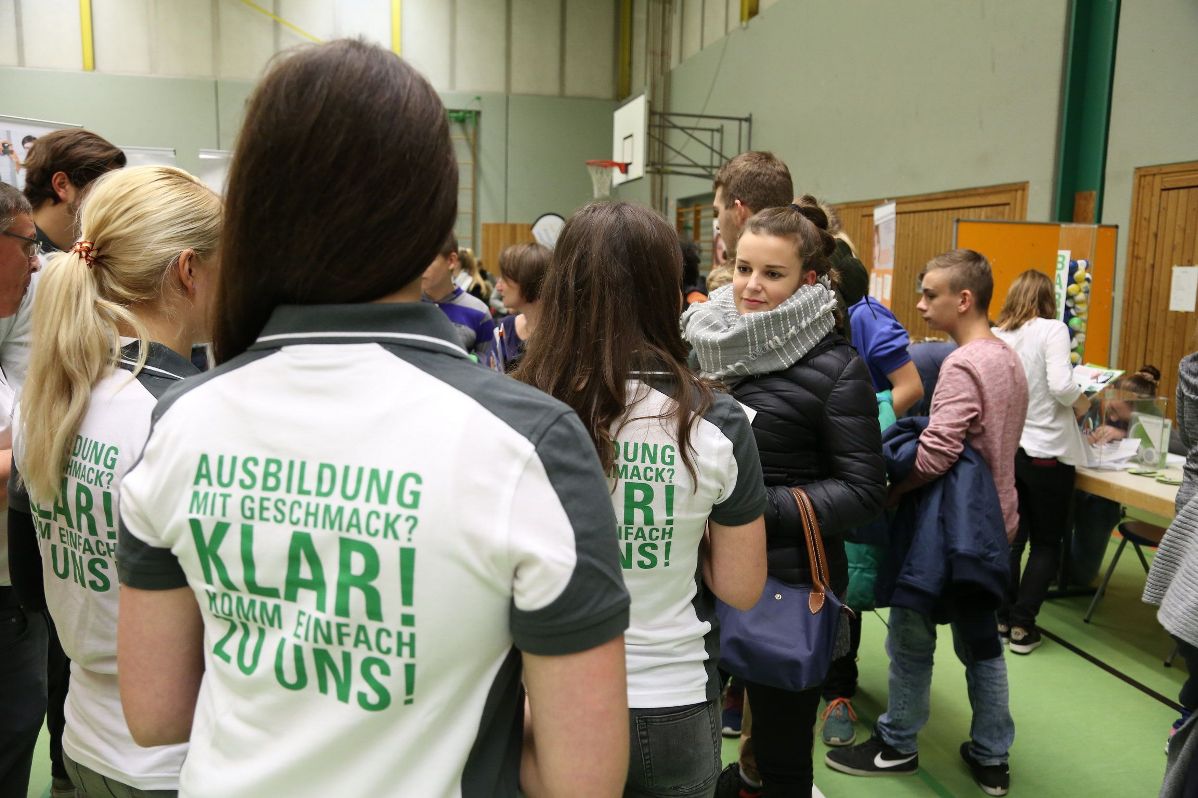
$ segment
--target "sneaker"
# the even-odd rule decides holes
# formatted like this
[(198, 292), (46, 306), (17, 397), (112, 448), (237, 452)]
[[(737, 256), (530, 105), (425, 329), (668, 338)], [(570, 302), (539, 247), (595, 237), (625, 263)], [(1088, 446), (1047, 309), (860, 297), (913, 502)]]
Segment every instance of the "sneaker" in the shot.
[(1168, 756), (1170, 746), (1173, 738), (1176, 734), (1188, 720), (1192, 712), (1182, 707), (1181, 714), (1178, 719), (1174, 721), (1169, 732), (1165, 747), (1165, 752)]
[(742, 685), (730, 683), (724, 693), (721, 726), (721, 732), (724, 737), (735, 738), (741, 736), (743, 713), (744, 689)]
[(828, 752), (825, 757), (825, 763), (829, 768), (847, 774), (860, 776), (909, 775), (916, 773), (918, 769), (918, 753), (903, 754), (887, 744), (876, 734), (867, 742), (849, 747), (837, 749)]
[(1010, 638), (1011, 630), (1010, 624), (1006, 622), (1000, 621), (997, 624), (998, 633), (1003, 640), (1004, 643), (1008, 643)]
[(990, 796), (1002, 796), (1008, 794), (1010, 778), (1008, 763), (993, 765), (984, 765), (976, 761), (970, 753), (970, 741), (965, 741), (960, 748), (960, 755), (970, 769), (974, 779), (982, 790)]
[(739, 764), (735, 762), (725, 767), (720, 774), (717, 780), (714, 798), (760, 798), (763, 794), (763, 787), (759, 785), (753, 786), (741, 775)]
[(838, 747), (851, 745), (855, 740), (856, 734), (853, 722), (858, 720), (849, 698), (838, 697), (828, 703), (823, 716), (823, 723), (822, 736), (824, 743), (829, 746)]
[(1024, 655), (1029, 654), (1043, 643), (1039, 630), (1034, 626), (1029, 629), (1015, 626), (1010, 629), (1010, 649), (1012, 653)]

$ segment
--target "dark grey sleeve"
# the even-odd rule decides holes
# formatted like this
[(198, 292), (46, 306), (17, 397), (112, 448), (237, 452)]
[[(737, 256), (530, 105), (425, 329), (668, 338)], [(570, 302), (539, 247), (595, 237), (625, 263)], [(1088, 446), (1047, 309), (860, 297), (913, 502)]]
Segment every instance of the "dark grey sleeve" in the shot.
[(117, 548), (117, 562), (119, 579), (122, 584), (145, 590), (168, 590), (187, 586), (187, 579), (176, 557), (169, 549), (154, 547), (143, 542), (129, 531), (122, 520), (120, 524)]
[(737, 526), (751, 522), (762, 515), (767, 503), (760, 457), (749, 419), (738, 403), (729, 396), (721, 396), (722, 412), (717, 416), (709, 416), (708, 420), (716, 424), (732, 445), (733, 457), (736, 464), (736, 482), (731, 493), (712, 509), (710, 519), (714, 522), (726, 526)]
[[(536, 453), (526, 470), (527, 490), (514, 498), (512, 526), (522, 548), (518, 555), (523, 561), (509, 615), (514, 644), (523, 652), (540, 655), (564, 655), (594, 648), (620, 635), (628, 627), (630, 599), (623, 582), (617, 543), (615, 518), (607, 483), (593, 444), (572, 410), (553, 419), (533, 441)], [(520, 597), (550, 591), (557, 596), (537, 609), (520, 609)], [(555, 496), (568, 522), (564, 525), (542, 502)], [(573, 554), (573, 572), (563, 574), (561, 563), (568, 562)], [(555, 585), (565, 582), (559, 593)]]

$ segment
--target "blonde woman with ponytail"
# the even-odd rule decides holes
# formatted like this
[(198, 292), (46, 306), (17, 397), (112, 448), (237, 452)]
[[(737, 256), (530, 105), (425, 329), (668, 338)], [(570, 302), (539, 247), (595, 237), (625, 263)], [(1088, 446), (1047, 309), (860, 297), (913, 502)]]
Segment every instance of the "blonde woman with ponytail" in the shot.
[(18, 590), (27, 606), (44, 600), (72, 663), (63, 744), (65, 764), (79, 795), (162, 796), (175, 795), (186, 745), (140, 747), (134, 742), (123, 716), (116, 671), (118, 587), (115, 551), (119, 525), (117, 497), (122, 476), (136, 462), (148, 435), (154, 406), (168, 388), (197, 371), (188, 359), (193, 342), (207, 340), (207, 303), (216, 275), (221, 206), (219, 198), (187, 172), (157, 165), (115, 171), (95, 181), (80, 210), (82, 237), (69, 252), (53, 257), (43, 272), (33, 307), (34, 349), (17, 416), (10, 535), (14, 551), (14, 571), (23, 574)]

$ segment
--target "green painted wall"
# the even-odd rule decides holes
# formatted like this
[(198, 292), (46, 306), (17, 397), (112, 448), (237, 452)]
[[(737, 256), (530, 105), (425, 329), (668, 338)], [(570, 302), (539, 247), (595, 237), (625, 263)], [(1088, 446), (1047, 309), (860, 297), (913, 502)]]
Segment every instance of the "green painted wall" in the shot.
[[(798, 189), (837, 202), (1030, 180), (1029, 219), (1048, 220), (1053, 192), (1068, 3), (1061, 0), (974, 0), (968, 3), (939, 0), (788, 0), (769, 7), (747, 24), (684, 62), (671, 73), (671, 110), (753, 117), (753, 148), (774, 150), (789, 164)], [(676, 199), (710, 191), (710, 181), (671, 177), (666, 194)], [(630, 186), (619, 195), (647, 199), (647, 187)]]
[(0, 71), (0, 114), (85, 125), (120, 146), (175, 147), (180, 167), (194, 172), (199, 166), (197, 150), (218, 148), (218, 123), (215, 111), (217, 87), (213, 80), (197, 79), (142, 77), (68, 71), (40, 70), (3, 67)]
[[(254, 83), (250, 81), (165, 78), (0, 67), (0, 114), (78, 123), (123, 146), (175, 147), (180, 167), (194, 172), (199, 168), (198, 149), (232, 149)], [(481, 110), (479, 166), (479, 222), (530, 222), (545, 211), (567, 214), (591, 199), (591, 185), (583, 161), (610, 153), (612, 101), (587, 99), (452, 92), (441, 94), (446, 107)]]
[(556, 212), (566, 216), (593, 198), (591, 181), (584, 162), (589, 159), (610, 158), (614, 102), (605, 100), (567, 99), (514, 95), (509, 98), (510, 112), (508, 124), (507, 217), (510, 221), (532, 221), (543, 212)]
[[(1118, 260), (1112, 352), (1118, 354), (1130, 220), (1134, 170), (1139, 167), (1198, 160), (1198, 79), (1198, 4), (1192, 0), (1145, 0), (1122, 3), (1108, 143), (1102, 223), (1119, 225)], [(1176, 364), (1160, 363), (1162, 370), (1175, 369)]]

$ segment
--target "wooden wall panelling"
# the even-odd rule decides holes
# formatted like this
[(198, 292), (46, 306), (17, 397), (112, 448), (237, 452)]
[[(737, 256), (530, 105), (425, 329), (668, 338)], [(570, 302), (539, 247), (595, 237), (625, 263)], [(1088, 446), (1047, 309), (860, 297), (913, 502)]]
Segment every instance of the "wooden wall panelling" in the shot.
[[(895, 198), (898, 213), (892, 310), (914, 340), (930, 337), (943, 337), (942, 333), (929, 330), (915, 309), (918, 299), (918, 276), (929, 259), (953, 247), (953, 223), (959, 218), (1021, 220), (1026, 218), (1028, 183), (1018, 183)], [(872, 265), (873, 237), (873, 208), (887, 200), (877, 199), (835, 205), (845, 231), (857, 247), (858, 256), (867, 267)]]
[(694, 240), (699, 247), (701, 256), (700, 267), (701, 273), (706, 274), (712, 267), (714, 256), (712, 226), (715, 216), (712, 204), (708, 203), (676, 207), (675, 226), (679, 234)]
[(498, 275), (498, 262), (500, 254), (506, 247), (517, 244), (534, 242), (530, 223), (482, 223), (482, 249), (480, 254), (483, 266), (495, 279)]
[(1168, 311), (1173, 265), (1195, 265), (1198, 260), (1198, 162), (1183, 163), (1136, 169), (1125, 283), (1121, 340), (1118, 361), (1119, 368), (1132, 371), (1149, 362), (1163, 372), (1159, 394), (1169, 400), (1171, 411), (1175, 396), (1178, 361), (1198, 348), (1198, 314)]

